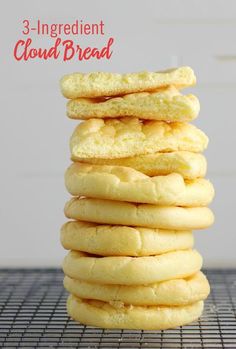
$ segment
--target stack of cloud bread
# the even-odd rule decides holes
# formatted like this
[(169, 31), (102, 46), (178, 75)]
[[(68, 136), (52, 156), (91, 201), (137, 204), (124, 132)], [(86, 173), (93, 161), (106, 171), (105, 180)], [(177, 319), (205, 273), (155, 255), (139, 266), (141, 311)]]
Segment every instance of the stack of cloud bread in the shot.
[(209, 294), (209, 285), (207, 279), (200, 270), (202, 266), (202, 257), (193, 247), (193, 239), (192, 230), (208, 228), (213, 222), (215, 216), (207, 206), (213, 199), (214, 191), (212, 184), (204, 178), (206, 171), (206, 158), (200, 153), (207, 147), (208, 138), (202, 131), (187, 122), (197, 117), (200, 108), (198, 99), (193, 95), (183, 95), (178, 90), (195, 84), (196, 80), (194, 73), (188, 66), (161, 72), (146, 72), (126, 74), (125, 75), (99, 72), (86, 74), (78, 73), (65, 76), (61, 81), (61, 89), (64, 96), (70, 99), (67, 105), (67, 113), (70, 118), (85, 120), (76, 127), (70, 141), (72, 164), (65, 173), (66, 188), (73, 197), (65, 206), (65, 215), (72, 220), (63, 225), (61, 232), (61, 242), (65, 248), (71, 250), (64, 260), (63, 269), (65, 274), (64, 285), (70, 294), (67, 305), (69, 315), (74, 319), (84, 324), (105, 328), (144, 329), (150, 330), (171, 328), (189, 323), (197, 319), (203, 311), (203, 301)]

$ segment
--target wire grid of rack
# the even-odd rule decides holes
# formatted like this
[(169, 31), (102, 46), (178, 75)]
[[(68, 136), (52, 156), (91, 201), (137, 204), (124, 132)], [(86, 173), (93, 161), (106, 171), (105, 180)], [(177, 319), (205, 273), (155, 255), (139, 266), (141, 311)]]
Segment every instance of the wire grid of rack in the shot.
[(200, 320), (187, 326), (165, 331), (141, 331), (119, 330), (106, 330), (80, 325), (71, 320), (67, 316), (65, 306), (67, 294), (62, 285), (63, 273), (57, 269), (5, 269), (0, 271), (0, 348), (88, 348), (92, 349), (103, 348), (182, 348), (186, 349), (201, 348), (236, 348), (236, 270), (204, 270), (211, 284), (211, 293), (205, 304), (205, 311)]

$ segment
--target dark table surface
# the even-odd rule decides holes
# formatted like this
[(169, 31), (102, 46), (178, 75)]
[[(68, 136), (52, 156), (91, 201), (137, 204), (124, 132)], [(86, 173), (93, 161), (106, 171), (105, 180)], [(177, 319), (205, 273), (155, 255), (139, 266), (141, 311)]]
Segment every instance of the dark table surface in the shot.
[(63, 273), (57, 269), (0, 269), (0, 348), (111, 348), (183, 348), (187, 349), (200, 348), (236, 348), (236, 270), (204, 270), (211, 284), (211, 293), (205, 304), (204, 313), (199, 321), (186, 326), (171, 330), (161, 331), (104, 330), (77, 324), (67, 317), (65, 306), (67, 294), (62, 285)]

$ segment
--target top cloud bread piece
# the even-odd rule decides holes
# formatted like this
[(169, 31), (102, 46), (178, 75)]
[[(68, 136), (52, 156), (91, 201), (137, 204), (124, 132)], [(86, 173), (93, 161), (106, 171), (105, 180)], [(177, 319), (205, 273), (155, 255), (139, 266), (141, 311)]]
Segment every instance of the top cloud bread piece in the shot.
[(175, 121), (190, 121), (196, 118), (200, 109), (200, 105), (198, 99), (193, 95), (182, 95), (174, 86), (170, 86), (154, 92), (146, 92), (134, 93), (118, 97), (110, 98), (79, 98), (71, 100), (67, 103), (67, 117), (74, 119), (105, 118), (112, 118), (128, 116), (137, 117), (141, 119), (152, 120)]
[(90, 98), (108, 96), (114, 96), (146, 91), (151, 91), (172, 85), (179, 89), (182, 88), (194, 85), (196, 82), (196, 78), (193, 71), (190, 67), (180, 67), (158, 72), (144, 72), (121, 74), (105, 72), (81, 73), (75, 73), (64, 76), (60, 82), (61, 92), (66, 98), (73, 99), (81, 97), (86, 98)]

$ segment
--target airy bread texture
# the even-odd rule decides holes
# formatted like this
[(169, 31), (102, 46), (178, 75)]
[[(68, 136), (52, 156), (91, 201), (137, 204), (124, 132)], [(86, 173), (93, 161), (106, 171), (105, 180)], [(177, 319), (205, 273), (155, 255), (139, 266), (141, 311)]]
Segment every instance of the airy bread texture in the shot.
[(161, 330), (168, 329), (187, 324), (197, 319), (202, 314), (204, 303), (201, 301), (188, 305), (175, 307), (161, 306), (129, 306), (115, 307), (115, 306), (105, 302), (90, 300), (83, 300), (71, 295), (70, 295), (67, 302), (67, 310), (69, 315), (75, 320), (83, 324), (103, 328), (131, 329), (148, 330)]
[(178, 306), (190, 304), (206, 299), (210, 291), (210, 287), (206, 277), (202, 272), (199, 272), (184, 279), (174, 279), (144, 286), (144, 285), (137, 286), (117, 285), (104, 285), (92, 283), (80, 280), (73, 279), (67, 276), (64, 279), (64, 286), (67, 290), (69, 292), (82, 299), (92, 299), (108, 302), (112, 305), (115, 304), (123, 306), (125, 304), (130, 304), (138, 306), (145, 306), (161, 305)]
[(212, 212), (209, 208), (205, 207), (183, 208), (185, 207), (169, 207), (146, 204), (139, 204), (109, 200), (82, 198), (73, 198), (65, 204), (65, 216), (72, 219), (105, 224), (113, 224), (133, 226), (139, 226), (171, 230), (184, 230), (203, 229), (209, 227), (214, 221), (214, 216)]
[(161, 121), (143, 121), (136, 118), (125, 117), (120, 119), (90, 119), (79, 124), (74, 131), (70, 140), (70, 148), (73, 159), (82, 158), (100, 158), (109, 159), (130, 157), (140, 155), (154, 153), (161, 151), (163, 152), (183, 150), (185, 151), (200, 152), (206, 148), (208, 143), (208, 138), (203, 132), (193, 125), (180, 122), (168, 123)]
[(60, 81), (61, 93), (67, 98), (74, 99), (80, 97), (89, 97), (89, 98), (105, 96), (114, 96), (137, 92), (149, 91), (172, 85), (178, 88), (182, 88), (194, 85), (196, 82), (196, 78), (193, 71), (190, 67), (181, 67), (158, 72), (143, 72), (122, 74), (103, 72), (97, 72), (82, 74), (84, 73), (75, 73), (64, 76)]
[[(173, 173), (178, 173), (186, 179), (192, 179), (204, 177), (206, 175), (207, 165), (206, 158), (202, 154), (185, 151), (178, 151), (174, 152), (161, 153), (161, 152), (150, 154), (141, 155), (133, 157), (117, 159), (95, 159), (97, 158), (83, 159), (81, 158), (77, 160), (81, 162), (88, 162), (91, 164), (100, 165), (121, 166), (130, 167), (135, 169), (149, 176), (167, 175)], [(72, 158), (72, 161), (76, 159)]]
[(161, 254), (169, 251), (189, 249), (193, 247), (194, 238), (191, 231), (185, 231), (163, 230), (138, 227), (99, 225), (94, 223), (78, 221), (71, 221), (64, 224), (61, 229), (61, 242), (64, 248), (72, 250), (76, 250), (98, 255), (107, 256), (144, 256)]
[(114, 256), (102, 257), (95, 257), (92, 255), (82, 252), (76, 251), (72, 251), (64, 258), (63, 265), (63, 270), (66, 275), (72, 278), (101, 284), (140, 285), (144, 285), (167, 280), (187, 277), (199, 271), (202, 266), (202, 256), (195, 250), (186, 250), (184, 251), (175, 251), (155, 256), (135, 257)]
[(164, 176), (149, 177), (140, 172), (128, 167), (101, 165), (91, 165), (76, 162), (72, 164), (67, 170), (65, 174), (65, 185), (70, 194), (77, 196), (85, 196), (95, 198), (142, 203), (147, 203), (165, 206), (176, 206), (195, 207), (208, 205), (212, 200), (214, 196), (214, 190), (213, 186), (208, 180), (201, 178), (193, 180), (184, 180), (181, 175), (174, 173)]
[(190, 121), (194, 119), (198, 116), (200, 109), (198, 98), (191, 94), (187, 95), (181, 95), (175, 87), (172, 86), (168, 88), (154, 92), (146, 92), (130, 94), (123, 96), (108, 99), (104, 98), (96, 99), (81, 98), (70, 100), (67, 104), (67, 114), (69, 118), (76, 119), (103, 118), (114, 118), (128, 116), (137, 117), (141, 119), (151, 120), (176, 121)]

